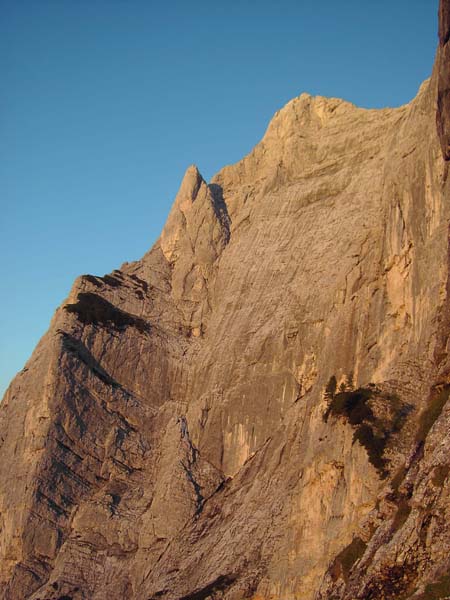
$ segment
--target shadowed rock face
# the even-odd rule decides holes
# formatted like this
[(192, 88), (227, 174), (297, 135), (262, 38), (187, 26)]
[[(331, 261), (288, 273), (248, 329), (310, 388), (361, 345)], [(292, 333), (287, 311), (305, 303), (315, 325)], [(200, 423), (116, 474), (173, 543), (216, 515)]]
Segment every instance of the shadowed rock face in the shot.
[(448, 1), (440, 8), (441, 40), (435, 72), (410, 104), (396, 109), (363, 110), (341, 100), (301, 95), (276, 113), (261, 142), (240, 163), (223, 168), (208, 185), (194, 166), (188, 169), (159, 242), (138, 262), (126, 264), (106, 277), (80, 276), (23, 371), (13, 380), (0, 408), (0, 599), (5, 600), (153, 599), (158, 600), (254, 599), (438, 599), (449, 595), (450, 501), (449, 495), (450, 369), (448, 348), (450, 329), (448, 229), (450, 191), (446, 170), (446, 112), (442, 89), (450, 66), (445, 54), (449, 9)]
[(447, 0), (441, 0), (439, 10), (439, 45), (437, 62), (439, 87), (438, 89), (437, 114), (437, 125), (443, 153), (446, 160), (450, 160), (450, 70), (449, 66), (450, 62), (450, 6)]

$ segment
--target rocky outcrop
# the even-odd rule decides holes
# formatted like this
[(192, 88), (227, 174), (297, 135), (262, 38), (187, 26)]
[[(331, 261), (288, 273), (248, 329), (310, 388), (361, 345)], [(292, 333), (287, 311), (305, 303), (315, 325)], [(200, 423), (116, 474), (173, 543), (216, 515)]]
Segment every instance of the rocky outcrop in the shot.
[(450, 192), (441, 142), (446, 123), (436, 130), (436, 108), (442, 93), (443, 48), (433, 75), (410, 104), (396, 109), (363, 110), (341, 100), (300, 95), (275, 115), (259, 145), (239, 163), (223, 168), (208, 185), (194, 166), (188, 169), (160, 239), (146, 256), (103, 277), (80, 276), (27, 365), (9, 387), (0, 409), (0, 597), (4, 600), (132, 599), (185, 600), (300, 599), (443, 598), (448, 595), (449, 499), (450, 364), (448, 355), (450, 328), (448, 228)]
[(437, 125), (440, 138), (443, 155), (446, 160), (450, 160), (450, 55), (450, 4), (445, 0), (441, 0), (439, 8), (439, 44), (437, 61), (438, 77), (439, 83), (437, 105)]

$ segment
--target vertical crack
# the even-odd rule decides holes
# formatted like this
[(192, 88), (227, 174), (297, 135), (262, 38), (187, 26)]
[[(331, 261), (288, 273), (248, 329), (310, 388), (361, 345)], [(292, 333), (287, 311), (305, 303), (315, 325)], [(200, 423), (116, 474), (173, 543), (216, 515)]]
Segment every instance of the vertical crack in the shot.
[(187, 446), (187, 464), (181, 460), (180, 463), (186, 474), (188, 480), (192, 485), (194, 490), (196, 502), (196, 507), (195, 516), (198, 516), (202, 511), (205, 499), (201, 492), (202, 486), (199, 484), (194, 475), (193, 470), (197, 462), (199, 452), (190, 439), (186, 416), (181, 416), (177, 421), (180, 425), (181, 440), (183, 440)]

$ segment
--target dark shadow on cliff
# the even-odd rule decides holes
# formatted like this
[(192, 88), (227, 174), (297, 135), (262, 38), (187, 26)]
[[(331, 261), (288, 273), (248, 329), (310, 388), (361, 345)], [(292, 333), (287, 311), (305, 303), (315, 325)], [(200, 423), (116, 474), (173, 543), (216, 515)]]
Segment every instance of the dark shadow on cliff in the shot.
[(226, 204), (223, 197), (223, 189), (220, 185), (216, 184), (209, 184), (208, 186), (214, 201), (213, 206), (216, 216), (225, 231), (226, 235), (225, 241), (228, 243), (230, 239), (231, 233), (230, 234), (231, 221)]
[(119, 309), (109, 302), (100, 296), (90, 292), (78, 294), (76, 303), (65, 305), (64, 309), (68, 312), (76, 314), (79, 321), (85, 324), (101, 325), (121, 331), (128, 327), (133, 327), (141, 333), (149, 333), (151, 329), (150, 324), (142, 318)]
[(59, 330), (59, 332), (62, 337), (62, 344), (64, 349), (75, 357), (88, 367), (91, 372), (104, 383), (118, 389), (125, 391), (122, 387), (120, 383), (113, 379), (98, 362), (82, 342), (66, 332)]

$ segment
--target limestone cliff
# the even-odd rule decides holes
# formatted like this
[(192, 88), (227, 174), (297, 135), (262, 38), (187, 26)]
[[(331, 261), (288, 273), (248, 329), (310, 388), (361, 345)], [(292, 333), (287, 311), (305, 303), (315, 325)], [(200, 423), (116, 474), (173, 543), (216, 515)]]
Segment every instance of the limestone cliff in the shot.
[(437, 104), (437, 126), (440, 137), (443, 154), (446, 160), (450, 160), (450, 71), (449, 67), (450, 61), (450, 7), (448, 2), (441, 0), (439, 8), (439, 44), (437, 61), (438, 77), (439, 82)]
[(188, 168), (160, 239), (144, 257), (103, 277), (80, 276), (27, 364), (8, 389), (0, 409), (0, 598), (39, 600), (201, 600), (223, 598), (230, 600), (437, 599), (449, 596), (450, 500), (450, 402), (450, 337), (448, 126), (448, 1), (441, 2), (440, 46), (433, 75), (410, 104), (396, 109), (364, 110), (341, 100), (300, 95), (275, 115), (259, 145), (239, 163), (223, 168), (208, 185), (194, 166)]

